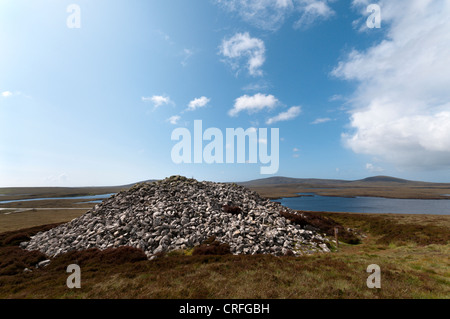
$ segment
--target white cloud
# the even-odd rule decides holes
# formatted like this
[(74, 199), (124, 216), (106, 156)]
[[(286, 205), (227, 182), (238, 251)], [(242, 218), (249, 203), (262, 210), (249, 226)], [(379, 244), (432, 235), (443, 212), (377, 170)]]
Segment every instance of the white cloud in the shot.
[(343, 96), (339, 94), (336, 94), (332, 96), (328, 99), (330, 102), (343, 100), (344, 98)]
[(301, 15), (294, 25), (295, 28), (304, 28), (308, 27), (316, 21), (319, 20), (325, 20), (329, 18), (335, 14), (328, 4), (329, 0), (298, 0), (298, 9), (301, 13)]
[(234, 69), (239, 71), (241, 61), (246, 60), (246, 66), (250, 75), (255, 76), (261, 76), (262, 72), (261, 68), (265, 61), (265, 46), (263, 41), (257, 38), (252, 38), (247, 31), (246, 33), (238, 33), (228, 39), (223, 39), (222, 43), (220, 47), (220, 52), (226, 59), (225, 61), (229, 63), (232, 67)]
[(299, 106), (296, 106), (292, 107), (285, 112), (283, 112), (274, 117), (271, 118), (266, 121), (266, 125), (270, 125), (277, 122), (290, 120), (296, 118), (301, 112), (301, 107)]
[(311, 124), (316, 125), (316, 124), (320, 124), (328, 122), (332, 120), (331, 118), (319, 118), (317, 119), (312, 122), (311, 123)]
[(377, 3), (372, 0), (353, 0), (352, 3), (352, 8), (358, 10), (361, 16), (352, 22), (352, 24), (353, 28), (357, 30), (359, 32), (367, 32), (371, 30), (367, 26), (366, 21), (367, 23), (368, 16), (372, 14), (372, 12), (367, 11), (367, 9), (370, 4), (374, 4)]
[(181, 62), (182, 66), (187, 66), (187, 62), (189, 59), (194, 53), (194, 51), (190, 49), (188, 49), (184, 48), (181, 54), (184, 57), (182, 61)]
[(293, 151), (294, 152), (298, 152), (301, 151), (297, 148), (294, 148)]
[(300, 27), (311, 24), (317, 19), (326, 19), (335, 13), (328, 5), (334, 0), (215, 0), (216, 3), (227, 11), (236, 13), (246, 22), (260, 29), (274, 31), (278, 30), (292, 14), (298, 14), (299, 18), (295, 26)]
[(267, 144), (267, 139), (261, 138), (258, 139), (259, 144)]
[(167, 121), (174, 125), (177, 125), (179, 120), (181, 119), (181, 117), (177, 115), (170, 117)]
[(191, 111), (198, 109), (196, 108), (201, 108), (206, 106), (210, 101), (210, 99), (204, 96), (203, 96), (199, 98), (196, 98), (188, 103), (188, 110), (192, 110)]
[(256, 83), (252, 83), (248, 84), (242, 88), (242, 90), (247, 91), (260, 91), (268, 89), (270, 86), (270, 84), (269, 83), (265, 81), (263, 81)]
[(142, 101), (145, 102), (150, 102), (155, 106), (153, 107), (157, 108), (163, 105), (174, 104), (168, 96), (163, 96), (155, 95), (151, 97), (142, 97)]
[(343, 134), (344, 141), (354, 152), (374, 155), (392, 163), (405, 167), (430, 168), (450, 167), (450, 18), (450, 1), (401, 0), (393, 1), (381, 0), (379, 4), (382, 11), (382, 28), (387, 28), (385, 39), (363, 51), (354, 50), (333, 70), (332, 74), (343, 79), (356, 81), (358, 86), (351, 100), (353, 107), (350, 120), (352, 131)]
[(249, 113), (253, 113), (258, 112), (264, 109), (272, 109), (278, 106), (279, 102), (277, 98), (272, 95), (267, 95), (259, 93), (252, 96), (245, 95), (238, 98), (235, 101), (234, 107), (229, 111), (229, 116), (237, 116), (240, 112), (245, 111)]
[(156, 33), (163, 39), (168, 43), (171, 45), (174, 45), (175, 44), (172, 40), (170, 36), (164, 32), (160, 30), (156, 30)]
[(377, 172), (377, 173), (385, 171), (384, 170), (384, 169), (380, 167), (378, 167), (370, 163), (367, 163), (366, 165), (366, 169), (371, 172), (374, 173), (372, 172)]
[(253, 120), (249, 122), (251, 123), (250, 124), (254, 127), (258, 127), (259, 125), (259, 121), (257, 120)]
[(277, 30), (284, 22), (287, 16), (292, 12), (294, 5), (292, 0), (216, 0), (217, 3), (227, 11), (237, 13), (244, 21), (264, 30)]
[(9, 97), (13, 95), (13, 93), (9, 91), (5, 91), (1, 93), (2, 97), (6, 97), (5, 98)]

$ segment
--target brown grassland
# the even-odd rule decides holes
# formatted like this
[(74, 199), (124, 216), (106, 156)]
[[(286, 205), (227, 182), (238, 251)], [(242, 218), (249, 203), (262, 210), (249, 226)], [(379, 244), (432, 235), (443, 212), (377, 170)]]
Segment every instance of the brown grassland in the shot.
[(323, 196), (331, 196), (350, 197), (361, 196), (410, 199), (449, 199), (441, 194), (450, 194), (450, 188), (449, 184), (430, 186), (417, 185), (413, 184), (401, 185), (394, 183), (385, 184), (381, 183), (354, 183), (326, 185), (308, 184), (292, 184), (258, 185), (248, 187), (264, 196), (272, 199), (276, 199), (284, 197), (296, 197), (298, 193), (314, 193)]
[[(334, 246), (332, 253), (295, 257), (277, 257), (265, 255), (244, 256), (224, 255), (198, 255), (191, 252), (178, 252), (162, 256), (150, 262), (140, 250), (129, 248), (116, 249), (103, 251), (93, 250), (66, 253), (53, 259), (48, 267), (41, 269), (31, 268), (38, 262), (47, 258), (39, 252), (25, 252), (16, 245), (34, 233), (56, 226), (50, 225), (0, 234), (0, 298), (450, 298), (450, 216), (345, 214), (341, 213), (313, 213), (318, 216), (329, 217), (347, 227), (356, 229), (367, 236), (357, 245), (341, 243), (338, 252)], [(82, 289), (67, 289), (66, 284), (67, 274), (65, 270), (70, 263), (78, 263), (81, 268)], [(368, 274), (366, 270), (369, 264), (378, 264), (381, 268), (381, 289), (369, 289), (366, 285)], [(22, 272), (25, 266), (34, 270), (29, 273)]]
[[(340, 244), (339, 249), (333, 245), (332, 252), (297, 257), (289, 256), (277, 257), (269, 255), (238, 256), (230, 255), (226, 246), (214, 243), (186, 251), (172, 252), (149, 262), (142, 251), (128, 247), (101, 251), (93, 249), (79, 252), (71, 252), (53, 258), (49, 266), (37, 270), (34, 266), (40, 261), (48, 258), (41, 253), (23, 251), (18, 245), (37, 232), (46, 230), (79, 216), (88, 210), (93, 204), (82, 205), (83, 209), (69, 210), (63, 208), (81, 207), (70, 200), (63, 200), (50, 203), (45, 201), (33, 202), (33, 206), (13, 205), (11, 211), (0, 211), (0, 298), (257, 298), (438, 298), (450, 299), (450, 215), (408, 215), (336, 213), (317, 212), (306, 215), (309, 223), (331, 237), (335, 226), (339, 226)], [(66, 285), (66, 267), (73, 262), (81, 266), (81, 289), (69, 289)], [(263, 195), (273, 198), (298, 193), (298, 188), (287, 186), (255, 188)], [(370, 263), (381, 266), (381, 289), (368, 289), (366, 283), (369, 274), (365, 271)], [(397, 189), (398, 194), (411, 195), (413, 190)], [(305, 223), (290, 216), (284, 216), (294, 222)], [(33, 272), (23, 272), (24, 268), (30, 268)], [(349, 227), (355, 232), (346, 232)], [(358, 189), (365, 193), (370, 191)]]

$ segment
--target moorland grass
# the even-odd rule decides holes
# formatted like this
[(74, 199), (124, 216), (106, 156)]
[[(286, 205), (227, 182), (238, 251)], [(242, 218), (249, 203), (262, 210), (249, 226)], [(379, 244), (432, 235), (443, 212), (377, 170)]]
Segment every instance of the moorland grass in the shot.
[[(346, 228), (353, 228), (366, 235), (358, 245), (342, 244), (337, 252), (296, 257), (289, 256), (279, 257), (268, 255), (239, 256), (229, 255), (202, 255), (183, 253), (163, 255), (149, 262), (140, 250), (125, 247), (101, 252), (95, 249), (78, 252), (71, 252), (53, 258), (49, 267), (36, 270), (32, 265), (47, 257), (37, 252), (25, 252), (15, 245), (24, 233), (28, 236), (49, 227), (22, 230), (15, 233), (0, 234), (0, 256), (2, 263), (0, 267), (0, 298), (257, 298), (446, 298), (450, 298), (450, 248), (448, 235), (450, 228), (449, 216), (410, 216), (332, 213), (318, 213), (314, 215), (332, 219)], [(68, 275), (65, 271), (67, 264), (76, 263), (81, 267), (82, 289), (68, 289), (65, 284)], [(369, 289), (366, 285), (368, 274), (366, 270), (369, 264), (377, 264), (381, 267), (382, 289)], [(24, 267), (31, 268), (33, 272), (23, 272)]]

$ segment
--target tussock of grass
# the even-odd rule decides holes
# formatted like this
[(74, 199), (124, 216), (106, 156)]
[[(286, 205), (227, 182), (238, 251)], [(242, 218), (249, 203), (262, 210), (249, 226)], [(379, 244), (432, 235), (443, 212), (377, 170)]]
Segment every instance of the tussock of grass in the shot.
[(62, 223), (55, 223), (57, 224), (52, 224), (34, 227), (26, 229), (14, 231), (7, 232), (0, 234), (0, 246), (18, 246), (21, 242), (29, 240), (31, 236), (39, 232), (43, 232), (55, 227)]
[(97, 266), (120, 265), (126, 263), (132, 263), (140, 261), (147, 260), (147, 257), (143, 251), (143, 250), (131, 247), (123, 246), (116, 248), (109, 248), (103, 251), (96, 248), (94, 248), (82, 251), (72, 251), (55, 257), (52, 262), (52, 267), (58, 268), (60, 266), (65, 269), (69, 264), (78, 264), (80, 267), (85, 266)]
[(230, 248), (229, 244), (223, 243), (221, 243), (217, 241), (215, 236), (212, 236), (203, 242), (200, 246), (194, 247), (194, 249), (192, 255), (226, 255), (231, 254)]
[(19, 274), (22, 274), (25, 268), (31, 268), (41, 261), (48, 259), (45, 255), (37, 251), (25, 251), (18, 247), (0, 247), (0, 276), (11, 276)]
[(286, 212), (280, 212), (280, 215), (291, 221), (292, 223), (301, 225), (303, 227), (309, 226), (324, 233), (329, 236), (334, 236), (334, 229), (338, 227), (339, 236), (340, 240), (346, 243), (351, 244), (359, 244), (360, 240), (355, 234), (349, 231), (340, 224), (334, 220), (326, 216), (309, 212), (298, 212), (302, 215), (293, 214)]

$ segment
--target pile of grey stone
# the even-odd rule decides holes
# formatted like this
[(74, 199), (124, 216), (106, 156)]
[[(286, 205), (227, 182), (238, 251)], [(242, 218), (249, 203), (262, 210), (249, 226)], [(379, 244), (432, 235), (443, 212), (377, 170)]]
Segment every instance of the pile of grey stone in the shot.
[(78, 218), (45, 232), (38, 233), (27, 242), (21, 243), (21, 247), (28, 250), (38, 250), (51, 257), (73, 250), (82, 250), (93, 248), (106, 249), (111, 247), (128, 246), (142, 249), (150, 259), (158, 253), (176, 250), (189, 250), (213, 236), (220, 242), (229, 244), (232, 254), (269, 254), (278, 255), (291, 254), (298, 255), (329, 251), (326, 244), (328, 239), (317, 231), (295, 225), (280, 215), (280, 211), (298, 213), (277, 203), (261, 197), (256, 192), (239, 185), (228, 183), (202, 182), (180, 176), (173, 176), (160, 181), (137, 184), (128, 190), (114, 195)]

